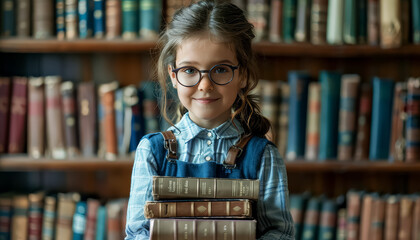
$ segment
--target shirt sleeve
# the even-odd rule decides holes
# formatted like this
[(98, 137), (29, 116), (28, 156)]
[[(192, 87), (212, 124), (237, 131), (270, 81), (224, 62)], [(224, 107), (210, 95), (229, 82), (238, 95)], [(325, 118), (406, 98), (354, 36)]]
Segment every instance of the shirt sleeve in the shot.
[(289, 197), (287, 177), (286, 167), (276, 147), (272, 144), (268, 144), (264, 151), (261, 161), (261, 165), (258, 174), (260, 181), (260, 193), (259, 200), (257, 203), (257, 217), (258, 231), (257, 236), (260, 236), (259, 240), (270, 239), (294, 239), (294, 226), (289, 207)]
[(134, 163), (132, 172), (131, 181), (130, 193), (127, 212), (126, 233), (125, 240), (149, 240), (149, 220), (146, 219), (144, 215), (144, 206), (147, 201), (152, 201), (152, 176), (157, 175), (157, 167), (155, 159), (151, 151), (150, 142), (147, 138), (140, 141), (140, 142), (136, 150)]

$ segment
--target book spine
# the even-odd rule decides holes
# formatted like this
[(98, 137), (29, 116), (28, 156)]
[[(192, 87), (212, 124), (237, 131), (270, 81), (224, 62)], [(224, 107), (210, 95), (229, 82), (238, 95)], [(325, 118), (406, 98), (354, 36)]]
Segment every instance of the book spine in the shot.
[(138, 31), (139, 33), (139, 27), (138, 25), (139, 21), (138, 19), (139, 15), (139, 11), (138, 4), (139, 0), (123, 0), (121, 1), (122, 7), (121, 6), (122, 18), (122, 35), (123, 39), (135, 39), (137, 36)]
[(144, 134), (145, 127), (144, 126), (144, 120), (142, 114), (143, 111), (141, 102), (142, 103), (143, 102), (142, 97), (140, 93), (137, 88), (134, 87), (132, 90), (133, 90), (133, 94), (131, 96), (130, 94), (126, 95), (127, 99), (131, 99), (129, 101), (124, 103), (127, 105), (131, 108), (132, 117), (131, 118), (131, 125), (130, 130), (131, 128), (129, 147), (128, 149), (129, 153), (134, 153), (137, 147), (138, 143), (138, 139), (141, 139)]
[(17, 195), (13, 197), (13, 212), (11, 226), (11, 239), (15, 240), (20, 239), (26, 239), (28, 235), (28, 213), (29, 203), (28, 196), (26, 195)]
[[(259, 189), (259, 180), (241, 179), (231, 179), (209, 178), (181, 178), (173, 177), (153, 176), (153, 196), (154, 200), (176, 198), (215, 198), (248, 199), (258, 199)], [(203, 189), (207, 189), (207, 191), (203, 191)]]
[(337, 212), (337, 227), (336, 236), (336, 240), (346, 240), (347, 238), (347, 220), (346, 209), (344, 208), (339, 208)]
[(29, 37), (30, 35), (30, 0), (20, 0), (16, 2), (17, 6), (16, 10), (16, 24), (17, 22), (16, 28), (16, 32), (18, 37)]
[(389, 240), (398, 239), (398, 223), (399, 211), (400, 205), (398, 197), (394, 195), (392, 195), (387, 197), (386, 202), (385, 219), (384, 234), (384, 238), (385, 240)]
[(315, 239), (317, 235), (318, 237), (319, 220), (320, 216), (321, 198), (317, 197), (312, 197), (308, 200), (308, 204), (305, 212), (303, 230), (302, 236), (302, 240), (304, 240)]
[(405, 147), (403, 143), (405, 140), (404, 118), (406, 109), (407, 101), (407, 84), (404, 82), (396, 82), (394, 90), (394, 97), (392, 115), (392, 125), (391, 136), (390, 149), (389, 156), (391, 161), (400, 162), (404, 161), (405, 155)]
[(252, 210), (251, 202), (247, 200), (242, 201), (195, 201), (163, 202), (147, 202), (144, 209), (144, 213), (146, 218), (161, 218), (184, 217), (194, 217), (198, 218), (203, 217), (234, 217), (247, 218), (252, 217)]
[(369, 240), (370, 229), (371, 225), (371, 221), (373, 205), (374, 194), (366, 194), (363, 196), (362, 203), (361, 213), (360, 228), (360, 240)]
[(412, 230), (413, 228), (413, 233), (412, 238), (415, 239), (420, 239), (420, 197), (419, 195), (415, 195), (415, 205), (413, 213), (413, 225)]
[[(7, 77), (0, 77), (0, 106), (2, 106), (0, 109), (0, 126), (4, 126), (4, 129), (9, 129), (9, 118), (11, 95), (11, 79)], [(8, 131), (0, 131), (0, 154), (6, 153), (7, 152), (8, 144)]]
[(87, 201), (87, 205), (86, 224), (86, 230), (84, 235), (84, 239), (87, 240), (95, 240), (96, 230), (97, 221), (98, 215), (98, 210), (100, 206), (100, 201), (96, 199), (89, 198)]
[(100, 96), (101, 100), (101, 104), (103, 108), (104, 113), (104, 117), (103, 121), (104, 131), (105, 151), (105, 159), (110, 160), (116, 160), (118, 152), (117, 147), (117, 139), (115, 126), (115, 110), (114, 106), (115, 102), (115, 91), (117, 87), (116, 82), (112, 82), (110, 83), (104, 84), (99, 87)]
[(116, 127), (115, 125), (116, 130), (117, 142), (118, 151), (118, 155), (122, 156), (126, 155), (127, 152), (123, 145), (124, 143), (124, 107), (125, 109), (124, 102), (124, 93), (123, 95), (124, 89), (120, 88), (115, 90), (115, 105), (114, 103), (115, 110), (115, 121)]
[(281, 0), (272, 0), (271, 3), (270, 12), (269, 33), (269, 40), (272, 42), (281, 42), (282, 40), (282, 17), (283, 1)]
[(33, 240), (41, 240), (42, 236), (42, 222), (43, 206), (44, 194), (41, 192), (36, 192), (38, 193), (33, 193), (29, 194), (28, 199), (29, 199), (28, 218), (28, 239)]
[(86, 221), (87, 207), (87, 203), (84, 201), (80, 201), (78, 202), (77, 202), (73, 218), (73, 223), (72, 227), (73, 231), (73, 240), (83, 240), (86, 229)]
[(44, 200), (44, 208), (42, 228), (42, 239), (45, 240), (53, 240), (55, 235), (55, 225), (54, 227), (56, 216), (56, 197), (54, 196), (46, 196)]
[(363, 196), (361, 192), (353, 191), (349, 191), (346, 196), (347, 200), (347, 210), (346, 217), (347, 215), (346, 221), (347, 225), (346, 229), (347, 233), (346, 232), (347, 238), (349, 240), (355, 240), (359, 239), (360, 218), (361, 212), (361, 208), (362, 198)]
[(329, 0), (328, 3), (328, 7), (327, 28), (327, 33), (326, 38), (328, 43), (334, 45), (339, 45), (343, 43), (343, 27), (344, 5), (344, 1), (340, 0)]
[(57, 213), (57, 214), (55, 230), (55, 239), (66, 240), (71, 240), (73, 235), (72, 228), (73, 217), (75, 210), (76, 204), (74, 200), (69, 195), (60, 193), (58, 194)]
[(382, 240), (383, 238), (384, 227), (385, 213), (385, 201), (381, 198), (383, 197), (377, 196), (379, 197), (374, 198), (372, 205), (372, 213), (370, 230), (369, 239), (374, 240)]
[(57, 76), (46, 76), (45, 79), (45, 85), (46, 107), (46, 126), (48, 149), (53, 159), (64, 159), (66, 156), (65, 145), (64, 128), (62, 120), (62, 115), (61, 102), (60, 91), (61, 77)]
[(352, 159), (353, 155), (355, 142), (356, 133), (357, 109), (356, 111), (358, 96), (358, 92), (360, 81), (360, 76), (355, 74), (346, 74), (342, 76), (340, 100), (339, 120), (338, 153), (338, 161), (348, 161)]
[(56, 8), (56, 31), (57, 39), (61, 40), (65, 39), (65, 0), (56, 0), (55, 4)]
[(412, 0), (411, 4), (411, 8), (412, 14), (411, 13), (412, 19), (412, 40), (414, 44), (420, 44), (420, 0)]
[(295, 33), (294, 37), (297, 42), (307, 42), (309, 39), (309, 26), (310, 6), (310, 1), (308, 0), (297, 0), (296, 19), (296, 26)]
[(327, 21), (328, 5), (328, 1), (326, 0), (312, 0), (311, 14), (310, 18), (310, 41), (312, 44), (319, 45), (324, 44), (326, 43)]
[(400, 209), (399, 220), (398, 239), (401, 240), (408, 240), (412, 239), (412, 235), (411, 237), (412, 231), (413, 217), (414, 203), (410, 196), (406, 195), (405, 195), (400, 198)]
[(155, 40), (158, 38), (159, 33), (161, 25), (162, 9), (162, 0), (140, 0), (140, 19), (139, 17), (140, 23), (139, 27), (140, 29), (140, 37), (144, 39)]
[(420, 78), (409, 78), (407, 85), (407, 92), (406, 125), (406, 162), (420, 162)]
[(65, 38), (68, 39), (76, 39), (78, 35), (78, 8), (77, 10), (78, 5), (77, 0), (65, 0)]
[(289, 109), (289, 124), (288, 141), (286, 157), (289, 160), (294, 160), (298, 158), (303, 158), (305, 153), (306, 122), (307, 118), (308, 90), (308, 85), (310, 80), (310, 76), (304, 72), (290, 71), (288, 74), (288, 80), (290, 88)]
[(53, 1), (47, 0), (40, 0), (36, 1), (33, 1), (33, 36), (37, 39), (42, 39), (49, 38), (53, 36), (53, 26), (54, 28), (53, 13), (54, 9), (53, 5)]
[(356, 161), (361, 161), (368, 160), (369, 156), (369, 152), (371, 121), (372, 99), (372, 88), (370, 83), (362, 83), (361, 85), (359, 107), (358, 111), (357, 130), (356, 138), (355, 151), (354, 155)]
[(158, 88), (157, 84), (153, 81), (142, 81), (141, 95), (143, 96), (143, 114), (145, 129), (145, 134), (152, 133), (160, 131), (159, 122), (160, 113), (157, 96), (155, 92)]
[(337, 207), (336, 203), (332, 200), (324, 200), (321, 204), (320, 215), (319, 226), (318, 235), (318, 239), (330, 240), (335, 239), (336, 224), (337, 218)]
[(10, 239), (10, 235), (11, 235), (10, 231), (12, 214), (12, 197), (10, 196), (0, 196), (0, 239), (6, 239), (6, 240)]
[(375, 45), (373, 46), (379, 45), (379, 27), (380, 29), (379, 20), (379, 0), (366, 0), (368, 1), (367, 18), (367, 29), (368, 43), (371, 45)]
[(282, 33), (283, 39), (284, 43), (291, 43), (295, 41), (294, 35), (295, 37), (296, 21), (296, 16), (297, 0), (284, 0), (283, 5), (283, 11), (282, 15), (283, 15), (282, 27), (283, 35)]
[(105, 3), (105, 14), (106, 14), (105, 18), (106, 38), (109, 39), (114, 39), (120, 36), (121, 32), (121, 2), (118, 0), (106, 0)]
[(97, 213), (96, 233), (96, 237), (95, 240), (102, 240), (106, 239), (106, 233), (107, 225), (106, 221), (107, 217), (107, 211), (106, 206), (99, 206)]
[(94, 20), (93, 29), (93, 34), (95, 38), (99, 39), (104, 37), (105, 35), (105, 4), (104, 6), (105, 2), (104, 0), (94, 0), (94, 11), (93, 16)]
[(379, 6), (380, 10), (379, 17), (380, 15), (380, 46), (384, 48), (393, 48), (401, 46), (402, 42), (402, 30), (401, 23), (402, 25), (401, 16), (401, 0), (380, 0)]
[(27, 88), (28, 82), (26, 77), (13, 77), (13, 84), (11, 98), (10, 118), (9, 121), (10, 125), (9, 130), (8, 153), (23, 153), (25, 148), (26, 130), (27, 104)]
[(340, 79), (341, 77), (339, 73), (326, 71), (321, 71), (319, 78), (321, 86), (321, 100), (320, 129), (319, 160), (324, 161), (328, 159), (334, 159), (337, 157), (338, 127), (340, 100), (340, 95), (341, 83)]
[(320, 102), (321, 94), (320, 96), (321, 90), (321, 85), (317, 82), (313, 82), (309, 84), (308, 97), (308, 106), (307, 125), (306, 140), (305, 159), (309, 161), (314, 161), (318, 158), (319, 148), (320, 112), (321, 107)]
[(113, 201), (108, 202), (106, 206), (107, 212), (107, 220), (106, 218), (107, 226), (107, 239), (110, 240), (117, 240), (122, 239), (121, 232), (122, 232), (121, 225), (121, 214), (122, 208), (121, 201), (117, 200), (113, 200)]
[(344, 3), (344, 9), (346, 9), (344, 12), (344, 21), (342, 26), (343, 30), (343, 42), (346, 44), (356, 44), (357, 42), (357, 11), (357, 1), (355, 0), (345, 0)]
[(165, 239), (165, 240), (196, 239), (219, 239), (223, 239), (227, 236), (229, 236), (233, 239), (250, 240), (256, 238), (256, 220), (220, 220), (198, 219), (152, 219), (150, 225), (150, 240)]
[(367, 1), (369, 0), (358, 0), (356, 6), (357, 4), (357, 11), (356, 15), (357, 23), (356, 21), (357, 26), (356, 31), (357, 29), (357, 40), (358, 44), (366, 44), (367, 42), (368, 14), (368, 10)]
[(1, 15), (2, 19), (2, 23), (1, 36), (6, 37), (16, 36), (16, 32), (15, 25), (16, 27), (15, 20), (15, 4), (13, 0), (3, 0), (2, 3), (2, 7), (1, 9), (2, 13)]
[(278, 134), (278, 141), (277, 145), (281, 156), (285, 156), (286, 155), (287, 145), (289, 118), (289, 104), (290, 92), (290, 88), (287, 82), (279, 82), (280, 92), (281, 97), (280, 108), (279, 113), (280, 115), (278, 119), (279, 123), (278, 124), (279, 133)]
[(269, 120), (271, 124), (272, 130), (268, 132), (266, 136), (271, 142), (276, 142), (277, 135), (276, 137), (277, 122), (278, 112), (277, 112), (279, 107), (277, 105), (279, 102), (279, 91), (277, 82), (268, 80), (260, 80), (259, 82), (262, 88), (261, 97), (261, 114)]
[(97, 127), (96, 94), (95, 87), (93, 82), (84, 82), (78, 84), (78, 100), (79, 134), (79, 141), (82, 155), (86, 157), (91, 157), (96, 155), (96, 132)]
[(409, 44), (411, 41), (411, 33), (412, 29), (411, 26), (412, 22), (411, 9), (411, 0), (401, 0), (400, 2), (401, 30), (401, 44), (404, 45)]
[(44, 90), (44, 81), (43, 77), (29, 77), (28, 98), (28, 152), (29, 156), (35, 158), (39, 158), (44, 155), (45, 143), (44, 145), (45, 129), (45, 108), (44, 101), (45, 97)]
[(388, 80), (375, 77), (373, 80), (373, 87), (372, 110), (371, 136), (370, 141), (370, 147), (369, 158), (371, 161), (388, 159), (389, 154), (390, 136), (390, 132), (392, 112), (392, 106), (394, 87), (394, 83), (392, 80)]
[(303, 193), (301, 194), (291, 194), (290, 197), (290, 212), (294, 223), (295, 231), (295, 238), (296, 240), (300, 240), (302, 235), (302, 231), (304, 223), (304, 216), (306, 209), (306, 204), (309, 197), (309, 195)]
[(78, 0), (78, 12), (79, 20), (78, 18), (79, 38), (82, 39), (89, 38), (92, 36), (93, 32), (93, 8), (92, 3), (93, 5), (93, 0)]
[(62, 106), (63, 120), (67, 157), (75, 157), (79, 152), (77, 140), (77, 132), (76, 109), (75, 88), (74, 83), (69, 81), (61, 83), (61, 100)]

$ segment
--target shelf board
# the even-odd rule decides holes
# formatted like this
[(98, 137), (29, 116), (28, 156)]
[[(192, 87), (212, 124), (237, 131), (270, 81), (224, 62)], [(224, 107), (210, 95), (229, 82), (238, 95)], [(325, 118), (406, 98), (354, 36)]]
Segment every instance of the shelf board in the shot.
[[(2, 38), (0, 41), (0, 52), (23, 53), (75, 53), (116, 52), (120, 53), (139, 52), (147, 52), (156, 47), (156, 42), (139, 39), (133, 40), (128, 40), (118, 39), (114, 40), (100, 39), (82, 39), (68, 40), (46, 39), (16, 38)], [(416, 45), (405, 45), (399, 48), (387, 49), (380, 48), (379, 46), (361, 45), (315, 45), (308, 43), (293, 43), (289, 44), (281, 43), (265, 42), (254, 43), (253, 47), (257, 54), (265, 56), (306, 57), (326, 57), (330, 58), (365, 57), (392, 56), (398, 56), (402, 57), (411, 56), (420, 56), (420, 44)]]
[(93, 158), (85, 158), (65, 159), (61, 160), (48, 158), (42, 158), (38, 159), (30, 158), (25, 155), (13, 156), (9, 156), (0, 157), (0, 171), (11, 171), (15, 170), (19, 171), (24, 170), (30, 171), (37, 170), (68, 170), (85, 171), (106, 170), (127, 169), (131, 169), (133, 165), (134, 159), (129, 157), (121, 158), (115, 161), (109, 161), (99, 158), (91, 157)]
[(46, 39), (45, 40), (31, 39), (7, 38), (9, 39), (0, 39), (0, 52), (23, 53), (78, 53), (111, 52), (147, 52), (156, 47), (156, 41), (134, 40), (128, 40), (118, 39), (114, 40), (98, 39), (84, 39), (68, 40)]

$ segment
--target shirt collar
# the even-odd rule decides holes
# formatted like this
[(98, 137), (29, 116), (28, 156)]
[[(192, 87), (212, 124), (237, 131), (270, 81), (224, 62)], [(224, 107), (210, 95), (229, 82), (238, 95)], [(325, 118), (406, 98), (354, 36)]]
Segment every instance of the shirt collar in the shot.
[(217, 138), (236, 138), (243, 134), (244, 130), (238, 120), (234, 118), (233, 122), (230, 120), (227, 121), (215, 128), (211, 129), (202, 128), (192, 121), (189, 116), (188, 111), (174, 127), (169, 128), (169, 130), (174, 130), (175, 135), (184, 139), (185, 142), (187, 142), (199, 135), (206, 135), (210, 132), (216, 135)]

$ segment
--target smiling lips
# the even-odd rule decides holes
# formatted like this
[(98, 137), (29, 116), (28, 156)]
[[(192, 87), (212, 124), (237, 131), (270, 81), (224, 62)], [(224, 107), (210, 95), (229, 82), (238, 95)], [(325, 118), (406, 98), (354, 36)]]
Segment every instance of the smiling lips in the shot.
[(193, 99), (202, 104), (209, 104), (214, 102), (218, 100), (218, 98), (195, 98)]

